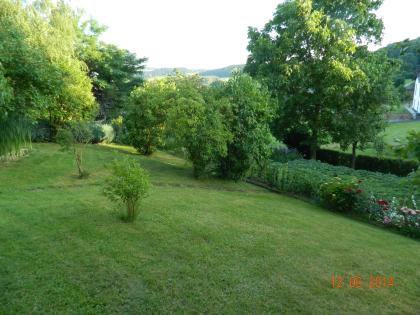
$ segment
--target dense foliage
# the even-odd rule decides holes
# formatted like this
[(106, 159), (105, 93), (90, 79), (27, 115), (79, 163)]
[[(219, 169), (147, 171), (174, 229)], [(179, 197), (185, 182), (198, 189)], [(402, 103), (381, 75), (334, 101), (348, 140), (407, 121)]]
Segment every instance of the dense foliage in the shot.
[[(382, 21), (376, 17), (374, 12), (383, 1), (371, 0), (358, 1), (354, 0), (339, 1), (321, 0), (289, 0), (279, 5), (272, 20), (268, 22), (261, 31), (251, 27), (248, 34), (249, 40), (248, 48), (250, 54), (244, 70), (266, 84), (277, 103), (278, 118), (273, 125), (273, 133), (280, 139), (297, 130), (302, 130), (307, 136), (305, 140), (312, 158), (316, 158), (316, 149), (331, 136), (345, 147), (350, 143), (355, 147), (368, 141), (381, 131), (381, 122), (387, 99), (390, 93), (382, 93), (390, 91), (390, 74), (393, 69), (392, 64), (385, 57), (369, 53), (362, 44), (379, 40), (383, 29)], [(349, 133), (346, 128), (356, 121), (359, 125)], [(340, 123), (349, 120), (348, 125)]]
[(384, 130), (386, 123), (386, 117), (385, 113), (398, 102), (397, 94), (392, 83), (392, 78), (398, 67), (396, 63), (381, 52), (372, 53), (368, 52), (366, 48), (358, 48), (354, 62), (359, 71), (352, 79), (348, 86), (350, 90), (348, 97), (342, 98), (340, 109), (336, 111), (332, 122), (333, 126), (330, 134), (333, 142), (338, 143), (342, 150), (346, 150), (350, 145), (352, 149), (352, 161), (351, 165), (354, 169), (356, 162), (356, 149), (365, 149), (368, 144), (374, 142), (377, 138), (379, 133)]
[(145, 83), (143, 87), (139, 87), (132, 92), (128, 100), (126, 110), (126, 126), (128, 130), (128, 139), (133, 146), (142, 154), (149, 155), (153, 153), (158, 147), (163, 145), (163, 137), (167, 120), (170, 93), (173, 88), (168, 84), (167, 80), (153, 80)]
[(143, 82), (142, 75), (145, 58), (137, 58), (135, 54), (98, 40), (105, 28), (93, 20), (84, 21), (79, 11), (75, 11), (64, 1), (51, 2), (46, 0), (34, 1), (29, 3), (9, 0), (0, 0), (0, 80), (0, 121), (3, 128), (14, 124), (20, 127), (20, 132), (15, 132), (16, 140), (10, 135), (2, 134), (0, 142), (4, 144), (1, 150), (2, 154), (9, 153), (10, 143), (23, 145), (28, 142), (22, 140), (21, 120), (42, 128), (24, 127), (30, 131), (35, 130), (34, 139), (46, 141), (53, 139), (57, 130), (69, 121), (82, 121), (91, 120), (98, 116), (97, 102), (100, 106), (99, 118), (110, 120), (121, 114), (121, 110), (131, 90)]
[(220, 164), (220, 173), (222, 177), (238, 180), (244, 178), (256, 167), (261, 168), (272, 153), (272, 144), (274, 140), (269, 129), (269, 125), (273, 117), (273, 111), (272, 106), (268, 92), (256, 81), (247, 75), (237, 73), (223, 86), (222, 93), (225, 98), (228, 105), (225, 110), (224, 119), (232, 136), (231, 140), (228, 143), (228, 151), (226, 156), (221, 159)]
[[(47, 119), (56, 129), (68, 120), (85, 119), (92, 116), (95, 110), (95, 101), (91, 91), (91, 85), (85, 64), (77, 58), (76, 53), (78, 38), (77, 16), (62, 0), (55, 3), (47, 1), (37, 1), (30, 4), (6, 0), (0, 0), (0, 71), (0, 120), (5, 124), (11, 124), (15, 121), (34, 121), (38, 119)], [(23, 142), (16, 139), (15, 143)], [(19, 132), (16, 137), (19, 138)]]
[(363, 190), (360, 188), (361, 180), (352, 179), (348, 180), (343, 180), (339, 177), (335, 177), (330, 180), (324, 183), (320, 186), (319, 193), (319, 198), (322, 205), (331, 210), (335, 211), (346, 212), (350, 212), (356, 209), (359, 199), (363, 197)]
[(404, 101), (411, 100), (413, 96), (412, 94), (413, 88), (408, 88), (409, 93), (406, 92), (407, 84), (413, 83), (416, 78), (417, 74), (420, 69), (420, 38), (418, 38), (410, 41), (408, 40), (391, 44), (386, 47), (382, 49), (390, 58), (396, 59), (400, 61), (401, 65), (400, 69), (393, 78), (395, 86), (399, 89), (401, 97)]
[(271, 145), (274, 140), (268, 127), (273, 115), (269, 94), (262, 86), (248, 75), (237, 73), (228, 81), (209, 86), (204, 84), (202, 78), (198, 76), (187, 76), (176, 73), (168, 78), (147, 82), (144, 87), (138, 88), (131, 94), (127, 106), (126, 123), (129, 141), (142, 154), (150, 155), (159, 147), (184, 149), (188, 159), (193, 163), (195, 177), (216, 173), (223, 177), (237, 180), (246, 177), (253, 168), (262, 166), (271, 154)]
[(203, 85), (202, 79), (198, 76), (184, 76), (179, 74), (168, 79), (171, 85), (176, 87), (176, 93), (170, 97), (170, 106), (167, 135), (169, 141), (173, 146), (177, 146), (185, 149), (188, 159), (193, 163), (194, 177), (203, 177), (215, 171), (221, 158), (227, 155), (227, 143), (231, 137), (227, 129), (222, 113), (223, 105), (214, 96), (211, 90), (207, 87)]
[(84, 59), (89, 68), (89, 74), (93, 83), (93, 93), (100, 106), (99, 118), (104, 120), (109, 121), (119, 116), (126, 101), (132, 90), (143, 83), (142, 73), (144, 68), (145, 58), (138, 58), (135, 54), (113, 45), (100, 42), (96, 44), (96, 54), (88, 54)]

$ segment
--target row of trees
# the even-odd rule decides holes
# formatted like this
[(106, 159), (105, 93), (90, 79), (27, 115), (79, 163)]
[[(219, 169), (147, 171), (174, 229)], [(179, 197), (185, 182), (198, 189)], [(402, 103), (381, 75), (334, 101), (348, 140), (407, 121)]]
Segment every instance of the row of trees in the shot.
[(210, 86), (204, 85), (202, 79), (197, 76), (187, 76), (178, 74), (162, 79), (150, 81), (133, 91), (130, 97), (127, 109), (126, 122), (130, 142), (142, 153), (147, 155), (153, 153), (157, 147), (173, 148), (185, 148), (188, 159), (192, 162), (195, 176), (199, 177), (214, 172), (225, 178), (240, 179), (248, 175), (250, 171), (262, 163), (271, 153), (270, 147), (274, 141), (268, 128), (274, 114), (269, 92), (248, 75), (236, 73), (228, 82), (219, 82)]
[[(99, 37), (105, 28), (92, 20), (86, 21), (62, 1), (55, 3), (44, 0), (24, 4), (10, 0), (0, 0), (0, 126), (14, 125), (20, 127), (31, 121), (46, 119), (56, 131), (68, 121), (86, 120), (96, 118), (109, 121), (123, 114), (123, 128), (128, 130), (128, 140), (143, 154), (151, 154), (157, 147), (184, 148), (193, 165), (196, 177), (215, 172), (226, 178), (239, 179), (245, 176), (254, 168), (262, 165), (269, 155), (274, 136), (288, 144), (307, 145), (310, 157), (315, 158), (317, 149), (325, 142), (338, 142), (344, 150), (351, 146), (354, 158), (357, 150), (372, 141), (383, 128), (385, 114), (396, 97), (391, 78), (399, 65), (381, 52), (368, 52), (367, 44), (380, 41), (384, 26), (374, 13), (383, 0), (288, 0), (278, 6), (273, 18), (262, 30), (249, 28), (249, 55), (244, 74), (235, 73), (229, 81), (205, 85), (200, 77), (176, 75), (143, 83), (142, 75), (145, 59), (140, 59), (131, 53), (100, 41)], [(7, 137), (0, 138), (0, 156), (26, 140), (27, 132), (9, 132)]]
[(250, 28), (248, 48), (250, 52), (245, 71), (266, 85), (277, 103), (277, 117), (272, 126), (273, 134), (280, 139), (297, 139), (299, 135), (309, 148), (311, 158), (316, 158), (316, 151), (323, 143), (332, 141), (340, 144), (343, 149), (352, 146), (354, 159), (358, 148), (362, 148), (374, 139), (383, 128), (386, 113), (396, 100), (392, 79), (394, 73), (398, 67), (398, 63), (390, 59), (382, 52), (368, 52), (367, 44), (380, 41), (383, 29), (382, 21), (373, 13), (382, 5), (383, 0), (347, 0), (343, 1), (325, 0), (288, 0), (279, 5), (272, 20), (261, 30)]

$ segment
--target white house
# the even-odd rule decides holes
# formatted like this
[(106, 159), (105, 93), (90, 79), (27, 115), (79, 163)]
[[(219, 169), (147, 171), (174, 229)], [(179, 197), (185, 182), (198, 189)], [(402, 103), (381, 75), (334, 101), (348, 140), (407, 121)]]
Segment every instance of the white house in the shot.
[(413, 101), (412, 108), (415, 112), (420, 113), (420, 75), (419, 73), (415, 82), (414, 95)]

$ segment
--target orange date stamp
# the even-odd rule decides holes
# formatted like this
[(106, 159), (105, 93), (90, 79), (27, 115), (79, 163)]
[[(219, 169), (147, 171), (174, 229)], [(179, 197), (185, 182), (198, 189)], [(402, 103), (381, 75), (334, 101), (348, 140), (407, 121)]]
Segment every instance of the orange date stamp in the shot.
[(394, 276), (388, 276), (390, 277), (375, 275), (377, 276), (370, 275), (369, 279), (365, 281), (360, 275), (353, 275), (348, 277), (340, 275), (332, 274), (331, 277), (331, 287), (335, 289), (346, 288), (350, 288), (354, 289), (363, 288), (375, 289), (388, 288), (394, 287), (395, 283), (394, 282)]

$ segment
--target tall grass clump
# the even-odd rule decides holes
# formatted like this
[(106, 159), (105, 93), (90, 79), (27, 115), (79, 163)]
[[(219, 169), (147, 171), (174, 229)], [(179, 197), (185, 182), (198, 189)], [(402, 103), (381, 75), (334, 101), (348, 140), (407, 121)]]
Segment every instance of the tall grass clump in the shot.
[(0, 118), (0, 159), (2, 160), (19, 157), (23, 154), (25, 148), (30, 148), (31, 144), (31, 128), (29, 123), (26, 119), (19, 117), (7, 117), (5, 118)]

